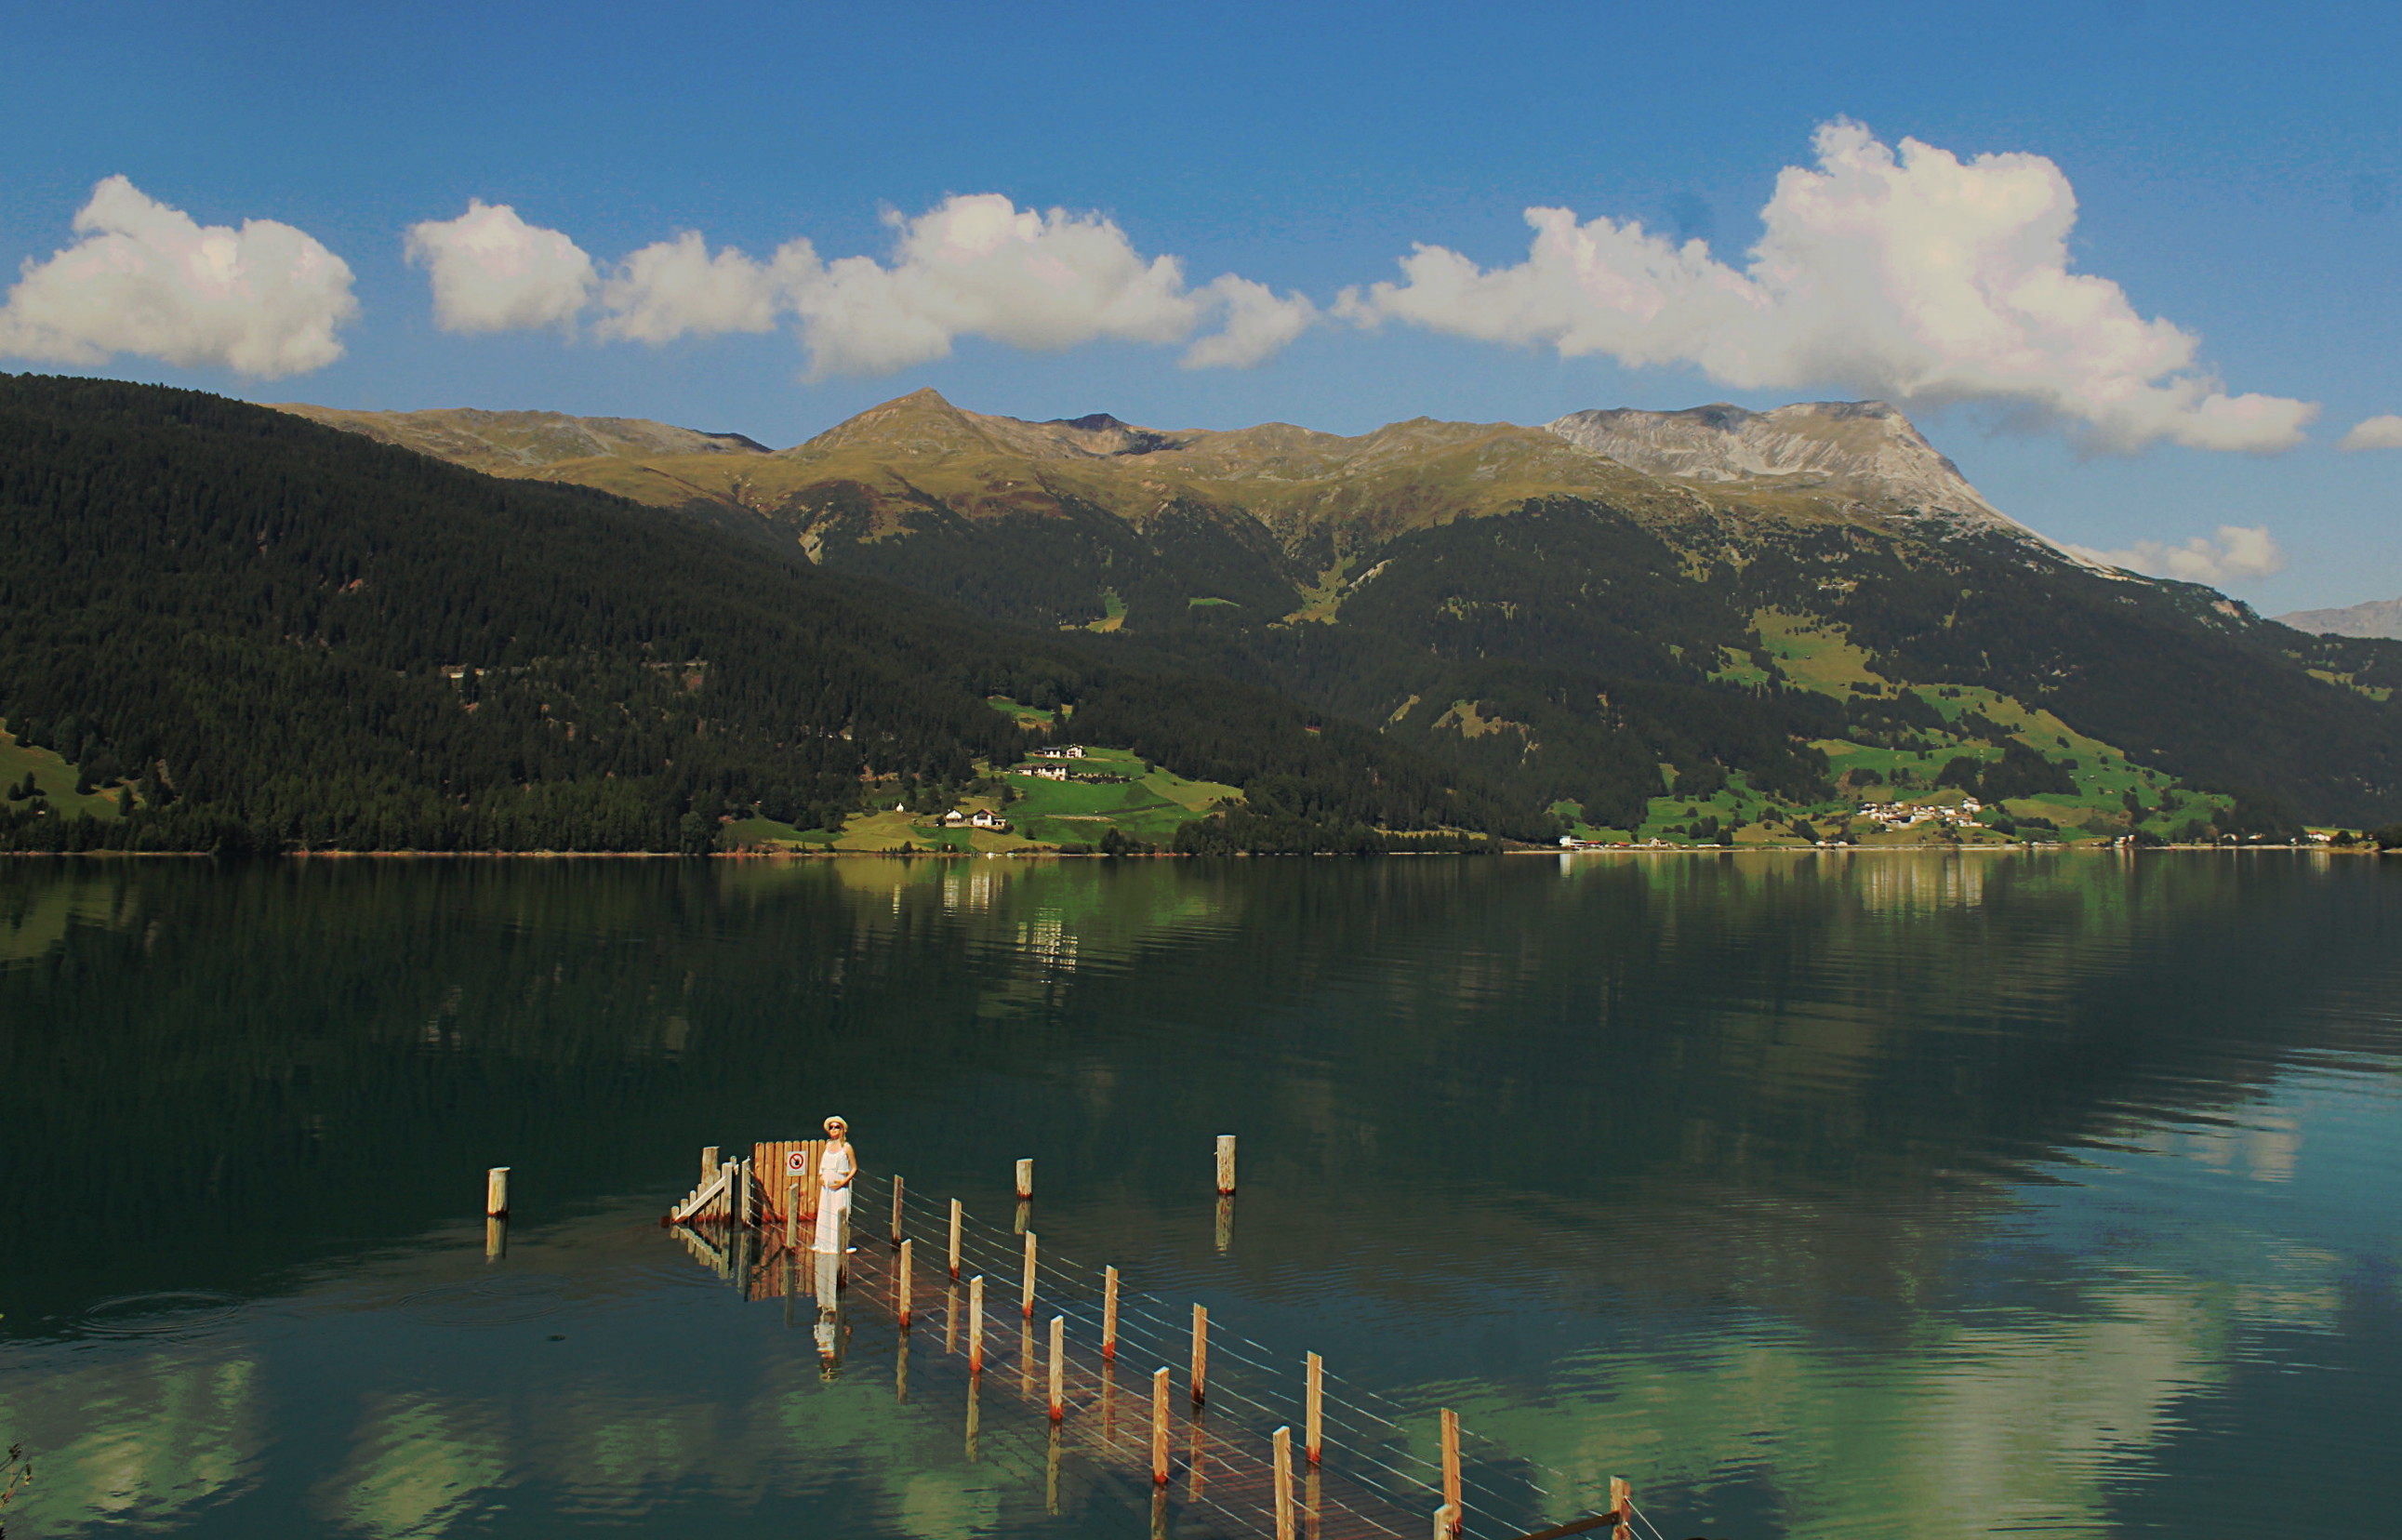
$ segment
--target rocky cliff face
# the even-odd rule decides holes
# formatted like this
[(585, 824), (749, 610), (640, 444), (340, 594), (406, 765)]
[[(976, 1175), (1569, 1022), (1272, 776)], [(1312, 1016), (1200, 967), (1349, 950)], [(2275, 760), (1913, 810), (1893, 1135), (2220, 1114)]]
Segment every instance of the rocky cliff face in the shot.
[(1875, 504), (1887, 511), (1944, 515), (1959, 520), (2022, 529), (1984, 500), (1948, 459), (1934, 448), (1902, 413), (1883, 402), (1795, 404), (1759, 413), (1722, 404), (1670, 412), (1615, 409), (1575, 412), (1546, 424), (1547, 430), (1576, 445), (1652, 475), (1706, 484), (1747, 484), (1760, 489), (1808, 492)]

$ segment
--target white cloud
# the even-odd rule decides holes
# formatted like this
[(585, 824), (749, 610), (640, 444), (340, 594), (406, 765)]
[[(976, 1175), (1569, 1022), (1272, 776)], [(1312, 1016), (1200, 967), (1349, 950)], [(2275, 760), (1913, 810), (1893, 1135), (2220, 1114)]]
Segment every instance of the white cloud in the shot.
[(2340, 442), (2339, 448), (2354, 451), (2402, 448), (2402, 415), (2385, 414), (2368, 418), (2354, 425)]
[(1294, 293), (1278, 297), (1265, 285), (1227, 273), (1199, 291), (1206, 304), (1223, 308), (1224, 321), (1222, 329), (1193, 343), (1180, 361), (1185, 368), (1227, 367), (1249, 368), (1274, 357), (1318, 319), (1318, 309), (1308, 299)]
[(1787, 167), (1762, 213), (1765, 232), (1742, 271), (1719, 261), (1700, 240), (1680, 243), (1604, 217), (1581, 225), (1568, 209), (1527, 209), (1535, 235), (1525, 262), (1487, 271), (1448, 248), (1422, 245), (1401, 263), (1405, 280), (1345, 293), (1336, 312), (1367, 324), (1392, 318), (1476, 338), (1554, 347), (1564, 357), (1602, 352), (1631, 365), (1691, 364), (1722, 384), (1758, 391), (1836, 384), (1903, 402), (1995, 401), (2075, 422), (2096, 446), (2128, 450), (2163, 440), (2203, 448), (2274, 451), (2298, 444), (2316, 405), (2257, 394), (2230, 395), (2195, 363), (2199, 340), (2166, 321), (2142, 318), (2115, 282), (2067, 270), (2077, 201), (2066, 177), (2047, 158), (2020, 152), (1970, 158), (1905, 138), (1898, 154), (1855, 123), (1831, 122), (1816, 133), (1817, 168)]
[(406, 241), (408, 260), (430, 269), (437, 326), (446, 331), (467, 333), (571, 325), (597, 281), (592, 260), (563, 233), (529, 225), (508, 205), (489, 205), (472, 199), (467, 213), (451, 221), (426, 221), (411, 227)]
[(1103, 339), (1171, 343), (1189, 337), (1214, 310), (1226, 313), (1231, 329), (1197, 343), (1185, 359), (1189, 366), (1249, 365), (1264, 360), (1301, 328), (1291, 319), (1302, 299), (1276, 300), (1261, 286), (1230, 276), (1200, 291), (1187, 289), (1178, 258), (1140, 256), (1117, 225), (1097, 214), (1021, 210), (1001, 194), (953, 196), (917, 218), (889, 216), (900, 233), (890, 267), (865, 255), (838, 259), (795, 287), (794, 299), (811, 357), (811, 374), (883, 374), (947, 355), (957, 338), (975, 335), (1032, 351), (1055, 351)]
[(587, 255), (563, 234), (525, 225), (509, 207), (474, 203), (460, 220), (418, 225), (409, 234), (410, 257), (433, 269), (438, 322), (448, 330), (490, 330), (570, 324), (599, 289), (598, 337), (658, 344), (687, 337), (770, 330), (791, 314), (810, 357), (808, 376), (882, 375), (946, 356), (960, 337), (980, 337), (1032, 351), (1056, 351), (1096, 341), (1188, 342), (1185, 367), (1251, 367), (1272, 357), (1319, 317), (1309, 300), (1230, 274), (1191, 289), (1175, 256), (1143, 257), (1116, 225), (1099, 214), (1021, 210), (1001, 194), (953, 196), (918, 216), (887, 215), (898, 234), (890, 262), (861, 254), (824, 263), (808, 240), (792, 240), (765, 262), (731, 247), (711, 254), (698, 231), (633, 252), (602, 282)]
[(2073, 545), (2066, 547), (2078, 556), (2106, 565), (2189, 582), (2213, 585), (2271, 575), (2285, 567), (2285, 556), (2264, 526), (2249, 528), (2228, 525), (2218, 528), (2216, 537), (2196, 536), (2178, 546), (2157, 541), (2139, 541), (2126, 550), (2102, 551)]
[(121, 351), (184, 367), (222, 366), (256, 378), (277, 378), (324, 367), (343, 354), (337, 331), (357, 315), (351, 268), (324, 246), (297, 227), (269, 220), (246, 220), (241, 227), (200, 226), (185, 213), (150, 199), (121, 174), (101, 181), (71, 227), (82, 239), (42, 263), (28, 258), (0, 313), (0, 355), (94, 365)]
[(808, 241), (791, 241), (765, 263), (729, 246), (711, 256), (700, 233), (687, 231), (673, 241), (655, 243), (629, 255), (601, 287), (600, 304), (608, 315), (595, 326), (597, 336), (661, 344), (687, 335), (709, 336), (730, 332), (772, 332), (794, 290), (823, 270)]

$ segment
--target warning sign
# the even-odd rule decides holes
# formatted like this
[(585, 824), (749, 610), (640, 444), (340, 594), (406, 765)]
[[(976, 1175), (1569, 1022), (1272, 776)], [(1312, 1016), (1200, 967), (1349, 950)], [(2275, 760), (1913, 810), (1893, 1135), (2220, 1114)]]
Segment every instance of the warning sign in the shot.
[(793, 1175), (800, 1175), (805, 1172), (807, 1163), (806, 1150), (795, 1148), (788, 1152), (786, 1158), (786, 1170)]

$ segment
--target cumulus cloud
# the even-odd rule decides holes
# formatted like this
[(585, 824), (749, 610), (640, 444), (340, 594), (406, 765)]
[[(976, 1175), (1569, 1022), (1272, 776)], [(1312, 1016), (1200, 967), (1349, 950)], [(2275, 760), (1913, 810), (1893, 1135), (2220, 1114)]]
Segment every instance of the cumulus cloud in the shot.
[(1320, 318), (1309, 300), (1230, 274), (1192, 288), (1175, 256), (1143, 257), (1115, 224), (1099, 214), (1019, 209), (1004, 195), (955, 195), (918, 216), (887, 214), (896, 237), (889, 261), (863, 255), (822, 261), (808, 240), (792, 240), (765, 261), (730, 247), (711, 253), (701, 233), (687, 232), (632, 253), (601, 280), (588, 257), (565, 234), (525, 225), (509, 207), (474, 203), (459, 220), (417, 225), (409, 234), (410, 257), (432, 269), (439, 323), (457, 331), (569, 325), (596, 296), (601, 314), (592, 330), (600, 338), (654, 343), (734, 332), (769, 332), (790, 315), (809, 355), (808, 376), (884, 375), (948, 355), (960, 337), (983, 337), (1031, 351), (1057, 351), (1099, 340), (1186, 343), (1185, 367), (1249, 367), (1266, 361)]
[(840, 258), (794, 284), (794, 298), (811, 356), (811, 374), (885, 374), (947, 355), (959, 337), (982, 337), (1030, 351), (1056, 351), (1103, 339), (1169, 343), (1185, 340), (1215, 314), (1226, 318), (1227, 329), (1196, 342), (1184, 359), (1189, 366), (1254, 365), (1277, 351), (1315, 315), (1307, 301), (1290, 295), (1280, 301), (1263, 286), (1229, 275), (1200, 290), (1188, 289), (1177, 257), (1141, 257), (1116, 224), (1097, 214), (1018, 209), (1001, 194), (954, 196), (917, 217), (889, 216), (898, 233), (890, 265), (864, 256)]
[(186, 213), (148, 198), (121, 174), (101, 181), (71, 227), (81, 240), (41, 263), (28, 258), (0, 313), (0, 355), (77, 364), (98, 364), (116, 353), (131, 353), (186, 367), (221, 366), (255, 378), (277, 378), (321, 368), (343, 354), (337, 331), (357, 315), (351, 268), (324, 245), (295, 227), (269, 220), (247, 220), (239, 227), (200, 225)]
[(1216, 279), (1201, 292), (1204, 305), (1223, 309), (1222, 328), (1194, 342), (1183, 354), (1180, 364), (1187, 368), (1225, 367), (1249, 368), (1274, 357), (1318, 319), (1317, 308), (1304, 296), (1290, 293), (1279, 297), (1265, 285), (1230, 274)]
[(2384, 414), (2371, 417), (2354, 425), (2340, 442), (2339, 448), (2351, 451), (2402, 448), (2402, 415)]
[(2160, 440), (2212, 449), (2276, 451), (2298, 444), (2316, 405), (2257, 394), (2231, 395), (2197, 363), (2198, 338), (2163, 320), (2141, 317), (2115, 282), (2068, 270), (2076, 199), (2067, 179), (2050, 159), (2023, 152), (1960, 158), (1909, 138), (1895, 152), (1857, 124), (1837, 121), (1817, 131), (1815, 168), (1787, 167), (1761, 215), (1766, 230), (1741, 270), (1719, 260), (1699, 239), (1679, 242), (1603, 216), (1583, 224), (1567, 208), (1529, 208), (1525, 217), (1536, 232), (1525, 262), (1487, 270), (1445, 247), (1421, 245), (1401, 263), (1404, 280), (1345, 293), (1336, 312), (1365, 324), (1392, 319), (1486, 340), (1551, 346), (1565, 357), (1603, 352), (1631, 365), (1689, 364), (1728, 386), (1769, 391), (1833, 383), (1902, 402), (1993, 401), (2076, 423), (2097, 447), (2131, 450)]
[(473, 333), (570, 325), (585, 306), (598, 277), (589, 256), (562, 232), (526, 224), (509, 204), (489, 205), (472, 199), (467, 212), (452, 221), (425, 221), (412, 227), (406, 237), (408, 260), (430, 270), (437, 325), (448, 332)]
[(2067, 547), (2076, 555), (2105, 565), (2212, 585), (2271, 575), (2285, 567), (2285, 556), (2264, 526), (2249, 528), (2228, 525), (2219, 527), (2215, 537), (2197, 536), (2178, 546), (2156, 541), (2141, 541), (2123, 550), (2103, 551), (2074, 545)]
[(763, 263), (730, 246), (711, 255), (700, 233), (688, 231), (670, 241), (658, 242), (631, 254), (600, 288), (600, 305), (607, 314), (594, 328), (597, 336), (659, 344), (688, 336), (708, 336), (732, 332), (765, 333), (775, 329), (779, 313), (800, 284), (822, 271), (808, 241), (794, 241)]

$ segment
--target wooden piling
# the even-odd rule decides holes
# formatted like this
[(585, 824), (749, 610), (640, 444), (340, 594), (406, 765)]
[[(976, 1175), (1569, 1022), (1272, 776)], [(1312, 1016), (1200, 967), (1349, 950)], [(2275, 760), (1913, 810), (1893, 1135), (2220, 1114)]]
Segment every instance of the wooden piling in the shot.
[(1020, 1202), (1030, 1201), (1033, 1195), (1033, 1161), (1029, 1158), (1015, 1161), (1015, 1191)]
[(507, 1219), (495, 1216), (488, 1216), (485, 1236), (485, 1257), (488, 1263), (504, 1259), (506, 1248)]
[(1208, 1313), (1205, 1306), (1194, 1304), (1193, 1311), (1190, 1387), (1192, 1403), (1197, 1407), (1205, 1403), (1208, 1335)]
[(797, 1179), (786, 1181), (784, 1191), (784, 1218), (783, 1244), (788, 1253), (795, 1249), (797, 1245), (801, 1186)]
[(1035, 1232), (1029, 1231), (1025, 1235), (1023, 1252), (1023, 1273), (1021, 1294), (1021, 1313), (1027, 1320), (1033, 1318), (1037, 1272), (1037, 1237)]
[(1236, 1136), (1233, 1134), (1220, 1134), (1216, 1142), (1217, 1190), (1220, 1196), (1231, 1196), (1236, 1189)]
[(1162, 1366), (1154, 1373), (1153, 1380), (1152, 1433), (1153, 1478), (1155, 1485), (1165, 1487), (1169, 1478), (1168, 1427), (1169, 1369)]
[(962, 1208), (959, 1200), (952, 1199), (949, 1207), (949, 1231), (948, 1272), (951, 1279), (956, 1280), (959, 1277), (960, 1266), (962, 1222)]
[(904, 1239), (901, 1244), (895, 1287), (895, 1304), (897, 1326), (900, 1330), (906, 1332), (911, 1325), (913, 1313), (913, 1242)]
[(1216, 1206), (1214, 1239), (1216, 1249), (1222, 1253), (1229, 1251), (1234, 1238), (1235, 1199), (1232, 1195), (1223, 1195), (1217, 1200)]
[(1305, 1357), (1305, 1454), (1308, 1465), (1317, 1466), (1321, 1463), (1323, 1423), (1323, 1360), (1320, 1354), (1311, 1351)]
[(508, 1178), (511, 1168), (506, 1166), (489, 1168), (487, 1176), (487, 1217), (505, 1218), (509, 1214)]
[(1433, 1519), (1432, 1540), (1455, 1540), (1459, 1533), (1460, 1523), (1459, 1510), (1455, 1506), (1446, 1504), (1437, 1509)]
[(1629, 1540), (1632, 1535), (1633, 1508), (1630, 1484), (1622, 1478), (1612, 1477), (1609, 1481), (1610, 1511), (1619, 1520), (1613, 1531), (1613, 1540)]
[(892, 1178), (892, 1194), (890, 1239), (891, 1246), (898, 1248), (904, 1245), (904, 1177), (896, 1173)]
[(1460, 1460), (1458, 1421), (1456, 1412), (1449, 1409), (1443, 1409), (1440, 1414), (1441, 1435), (1441, 1457), (1443, 1494), (1447, 1510), (1454, 1514), (1455, 1533), (1464, 1508)]
[(1119, 1272), (1113, 1265), (1105, 1268), (1104, 1296), (1101, 1353), (1105, 1361), (1113, 1362), (1116, 1355), (1119, 1293)]
[(702, 1147), (700, 1157), (701, 1168), (701, 1180), (705, 1183), (715, 1177), (719, 1169), (719, 1147)]
[(980, 1376), (984, 1367), (984, 1277), (978, 1274), (969, 1284), (969, 1299), (970, 1371), (972, 1377)]
[(1050, 1325), (1048, 1367), (1048, 1409), (1051, 1423), (1057, 1423), (1063, 1421), (1065, 1409), (1064, 1346), (1065, 1318), (1055, 1315)]
[(1296, 1540), (1292, 1484), (1292, 1464), (1291, 1428), (1280, 1425), (1272, 1436), (1273, 1447), (1274, 1514), (1276, 1540)]

